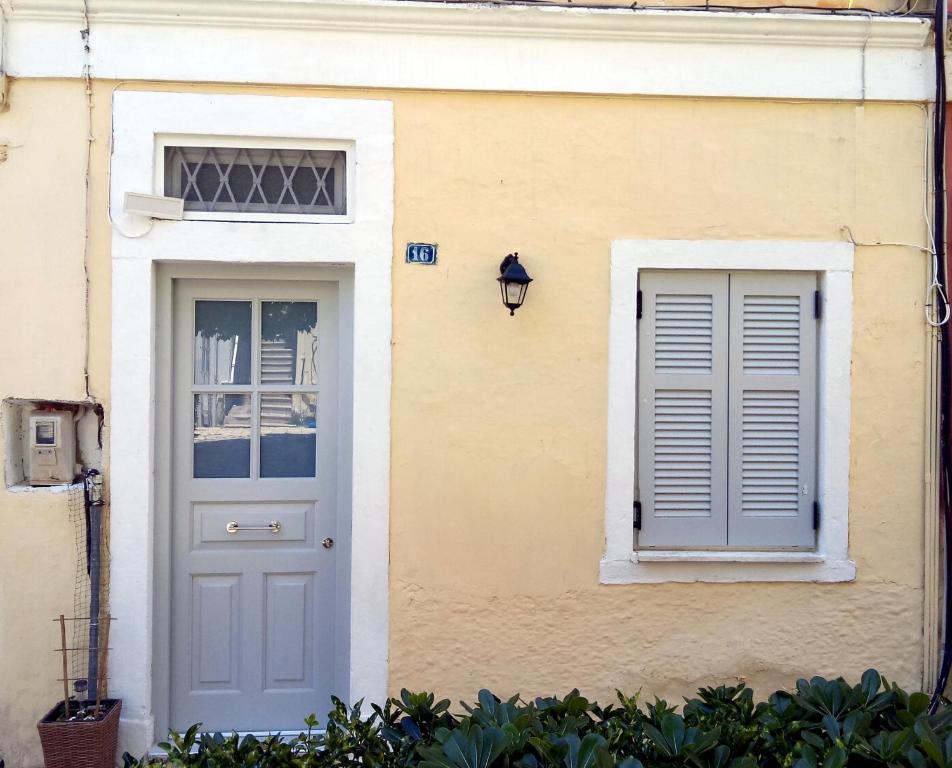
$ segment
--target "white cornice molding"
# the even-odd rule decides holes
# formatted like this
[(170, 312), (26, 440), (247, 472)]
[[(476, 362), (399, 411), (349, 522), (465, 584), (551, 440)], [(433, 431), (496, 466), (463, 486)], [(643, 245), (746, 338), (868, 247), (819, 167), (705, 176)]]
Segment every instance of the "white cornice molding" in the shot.
[[(474, 90), (575, 92), (584, 93), (926, 101), (931, 87), (928, 49), (931, 24), (922, 18), (766, 12), (724, 12), (422, 2), (402, 0), (89, 0), (91, 71), (96, 78)], [(78, 33), (84, 23), (80, 0), (17, 0), (7, 9), (9, 71), (16, 76), (77, 77), (86, 61)]]
[[(734, 12), (608, 8), (574, 8), (566, 6), (496, 5), (473, 3), (416, 2), (412, 0), (147, 0), (89, 0), (90, 23), (165, 25), (192, 25), (228, 28), (344, 30), (405, 33), (413, 31), (432, 34), (588, 38), (655, 41), (713, 41), (729, 43), (770, 43), (779, 45), (892, 47), (921, 49), (926, 43), (931, 25), (922, 18), (755, 11)], [(74, 0), (17, 0), (8, 13), (12, 20), (83, 21), (82, 4)]]

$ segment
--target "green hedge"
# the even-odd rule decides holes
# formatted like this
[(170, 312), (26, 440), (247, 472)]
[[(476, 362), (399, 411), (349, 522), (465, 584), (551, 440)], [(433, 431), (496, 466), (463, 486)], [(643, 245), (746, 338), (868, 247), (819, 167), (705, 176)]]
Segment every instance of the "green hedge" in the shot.
[[(395, 768), (636, 768), (842, 768), (846, 766), (892, 766), (910, 768), (952, 768), (952, 709), (944, 705), (930, 715), (928, 697), (921, 693), (908, 694), (870, 669), (854, 687), (841, 679), (798, 680), (795, 692), (779, 691), (758, 704), (747, 686), (704, 688), (680, 710), (660, 699), (642, 706), (638, 696), (617, 695), (618, 702), (603, 707), (573, 691), (563, 698), (510, 699), (503, 701), (484, 689), (474, 705), (461, 704), (464, 712), (451, 714), (449, 700), (436, 701), (432, 694), (407, 692), (381, 706), (349, 708), (336, 698), (326, 721), (320, 723), (312, 714), (305, 722), (308, 729), (292, 740), (200, 734), (197, 726), (161, 745), (171, 766), (201, 766), (205, 768), (306, 768), (340, 766)], [(126, 768), (151, 764), (124, 755)]]

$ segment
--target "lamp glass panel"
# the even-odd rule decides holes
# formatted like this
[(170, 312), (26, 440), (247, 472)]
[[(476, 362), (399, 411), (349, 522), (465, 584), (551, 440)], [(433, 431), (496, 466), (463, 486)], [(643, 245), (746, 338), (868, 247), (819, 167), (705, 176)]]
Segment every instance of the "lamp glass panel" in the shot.
[(506, 303), (516, 305), (521, 304), (524, 296), (526, 285), (522, 284), (510, 282), (505, 284), (506, 299)]

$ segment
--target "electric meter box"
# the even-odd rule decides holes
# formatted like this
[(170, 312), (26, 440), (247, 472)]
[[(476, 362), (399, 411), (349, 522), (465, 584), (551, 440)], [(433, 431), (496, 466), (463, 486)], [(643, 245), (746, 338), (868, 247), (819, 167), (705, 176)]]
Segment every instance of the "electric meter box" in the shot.
[(30, 485), (39, 486), (57, 485), (72, 482), (75, 476), (76, 466), (76, 439), (73, 413), (69, 411), (35, 411), (29, 415), (29, 453), (27, 457), (28, 469), (28, 480)]

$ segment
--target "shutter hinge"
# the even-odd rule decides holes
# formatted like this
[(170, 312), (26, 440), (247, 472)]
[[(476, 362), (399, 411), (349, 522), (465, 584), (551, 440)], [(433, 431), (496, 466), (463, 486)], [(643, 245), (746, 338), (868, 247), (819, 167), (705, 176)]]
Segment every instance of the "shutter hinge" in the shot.
[(819, 530), (821, 517), (821, 510), (820, 505), (818, 501), (813, 501), (813, 526), (814, 530)]
[(817, 289), (814, 293), (814, 319), (821, 319), (822, 309), (822, 293)]
[(636, 319), (641, 319), (643, 311), (643, 295), (642, 290), (639, 289), (637, 292), (636, 313)]
[(635, 530), (641, 530), (642, 526), (642, 506), (640, 501), (635, 501), (633, 505), (634, 516), (633, 519), (633, 526)]

